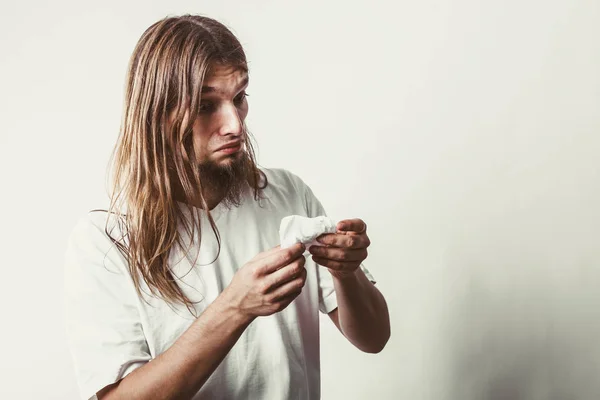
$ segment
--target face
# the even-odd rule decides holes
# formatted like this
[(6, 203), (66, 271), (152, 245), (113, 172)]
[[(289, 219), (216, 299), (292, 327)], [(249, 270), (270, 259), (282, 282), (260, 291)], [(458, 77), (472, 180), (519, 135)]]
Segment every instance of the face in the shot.
[[(248, 155), (244, 146), (246, 135), (243, 124), (248, 112), (248, 106), (245, 90), (248, 84), (248, 77), (246, 72), (230, 67), (213, 67), (205, 77), (201, 97), (201, 102), (197, 117), (193, 125), (193, 145), (197, 160), (198, 171), (202, 180), (203, 194), (211, 198), (220, 198), (227, 205), (238, 205), (247, 187), (247, 181), (250, 165)], [(175, 191), (179, 193), (183, 190), (180, 186)], [(187, 112), (183, 122), (189, 114)]]
[(198, 117), (193, 125), (193, 136), (194, 146), (201, 165), (219, 168), (229, 168), (243, 157), (245, 134), (243, 124), (248, 112), (248, 103), (246, 97), (246, 90), (248, 83), (248, 76), (246, 72), (230, 67), (218, 66), (211, 69), (204, 80)]

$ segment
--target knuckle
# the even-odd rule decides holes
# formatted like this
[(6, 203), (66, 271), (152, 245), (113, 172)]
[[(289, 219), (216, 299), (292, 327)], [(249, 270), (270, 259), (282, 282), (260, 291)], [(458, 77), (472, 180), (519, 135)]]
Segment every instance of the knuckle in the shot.
[(280, 283), (281, 279), (275, 276), (271, 278), (266, 286), (267, 286), (268, 289), (275, 287), (277, 287)]
[(289, 259), (289, 252), (285, 252), (281, 254), (280, 254), (277, 259), (277, 262), (282, 265), (286, 263)]
[(293, 247), (289, 247), (291, 248), (285, 249), (288, 250), (284, 253), (285, 259), (285, 260), (289, 260), (294, 258), (295, 253), (293, 249)]
[(350, 247), (354, 247), (356, 243), (356, 241), (354, 237), (350, 236), (347, 239), (347, 246)]
[(265, 295), (264, 300), (265, 305), (269, 306), (269, 307), (276, 303), (276, 300), (273, 294), (269, 294), (271, 295)]
[(294, 276), (298, 274), (302, 271), (303, 267), (300, 263), (296, 262), (292, 264), (291, 263), (290, 270), (291, 274)]
[(304, 267), (306, 262), (306, 258), (304, 257), (300, 257), (299, 262), (300, 266), (303, 267)]
[(250, 271), (251, 269), (251, 276), (256, 279), (257, 278), (259, 277), (261, 273), (261, 269), (259, 265), (252, 265)]
[(269, 290), (269, 284), (266, 282), (261, 282), (258, 286), (259, 293), (264, 294)]
[(289, 264), (286, 268), (286, 278), (289, 278), (295, 276), (297, 273), (298, 272), (296, 264)]
[(275, 313), (279, 311), (280, 311), (278, 305), (279, 304), (272, 304), (267, 307), (266, 310), (267, 315), (270, 315)]

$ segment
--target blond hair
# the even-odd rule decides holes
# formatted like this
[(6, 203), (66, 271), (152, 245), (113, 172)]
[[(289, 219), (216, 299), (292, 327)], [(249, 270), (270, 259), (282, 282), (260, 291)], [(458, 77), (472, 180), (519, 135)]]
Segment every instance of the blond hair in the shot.
[[(200, 240), (200, 211), (190, 205), (199, 200), (217, 239), (220, 252), (221, 242), (217, 227), (209, 211), (203, 192), (203, 182), (196, 166), (197, 157), (194, 151), (192, 126), (198, 114), (204, 77), (211, 66), (220, 65), (248, 71), (245, 54), (240, 43), (230, 30), (219, 22), (204, 16), (185, 15), (176, 17), (169, 17), (155, 23), (144, 32), (133, 51), (128, 68), (124, 105), (120, 134), (111, 159), (113, 169), (112, 192), (108, 215), (117, 215), (122, 236), (116, 239), (110, 235), (107, 222), (106, 232), (125, 256), (136, 289), (141, 297), (141, 279), (145, 282), (152, 293), (171, 303), (181, 303), (191, 310), (194, 304), (185, 295), (173, 277), (168, 262), (168, 255), (175, 245), (186, 247), (178, 230), (178, 223), (182, 222), (191, 239), (196, 231)], [(249, 165), (247, 181), (257, 199), (267, 183), (265, 174), (257, 167), (250, 134), (244, 124), (245, 157)], [(194, 218), (187, 220), (173, 195), (176, 188), (183, 193), (183, 201)], [(193, 245), (189, 242), (186, 251)]]

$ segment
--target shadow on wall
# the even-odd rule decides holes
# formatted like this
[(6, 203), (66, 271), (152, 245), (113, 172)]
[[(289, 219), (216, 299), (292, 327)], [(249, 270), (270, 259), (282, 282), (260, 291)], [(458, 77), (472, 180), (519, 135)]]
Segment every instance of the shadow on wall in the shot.
[(455, 252), (448, 260), (444, 285), (449, 302), (445, 305), (443, 346), (448, 393), (444, 397), (448, 399), (473, 400), (595, 400), (600, 399), (600, 257), (591, 242), (592, 238), (557, 237), (552, 247), (548, 241), (520, 242), (514, 238), (476, 241), (468, 251)]

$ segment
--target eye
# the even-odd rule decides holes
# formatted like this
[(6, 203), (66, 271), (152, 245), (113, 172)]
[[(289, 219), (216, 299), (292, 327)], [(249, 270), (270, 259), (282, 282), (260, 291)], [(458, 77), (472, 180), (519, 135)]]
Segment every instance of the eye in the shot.
[(247, 92), (243, 91), (234, 98), (234, 103), (239, 106), (240, 105), (242, 104), (245, 98), (249, 96), (249, 95)]
[(213, 111), (214, 109), (214, 103), (210, 101), (201, 101), (199, 109), (200, 114), (201, 113), (209, 113)]

